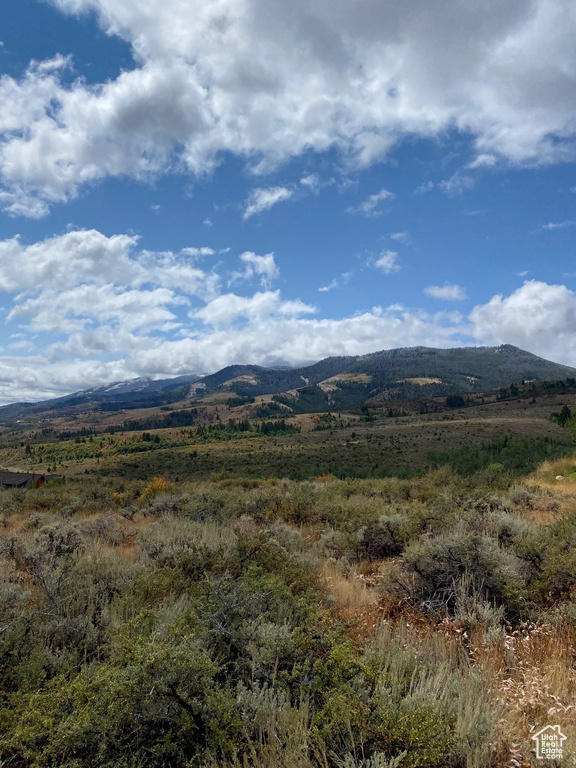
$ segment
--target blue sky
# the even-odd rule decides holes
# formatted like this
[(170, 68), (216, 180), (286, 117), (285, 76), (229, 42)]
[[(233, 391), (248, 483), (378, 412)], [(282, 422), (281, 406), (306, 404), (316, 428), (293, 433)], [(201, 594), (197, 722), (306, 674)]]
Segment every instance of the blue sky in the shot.
[(478, 5), (459, 0), (388, 2), (369, 0), (209, 0), (51, 0), (3, 0), (0, 28), (0, 296), (0, 402), (48, 397), (117, 379), (211, 371), (231, 363), (304, 364), (333, 354), (358, 354), (400, 346), (510, 343), (576, 367), (576, 207), (576, 49), (576, 6), (564, 0), (491, 0)]

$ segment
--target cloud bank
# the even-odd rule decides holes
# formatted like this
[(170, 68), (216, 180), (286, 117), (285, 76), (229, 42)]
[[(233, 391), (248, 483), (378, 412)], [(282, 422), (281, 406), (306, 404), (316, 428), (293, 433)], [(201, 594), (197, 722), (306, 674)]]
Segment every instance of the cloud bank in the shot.
[[(380, 159), (406, 137), (437, 137), (453, 129), (472, 136), (477, 153), (470, 170), (502, 163), (525, 164), (560, 162), (574, 159), (576, 75), (576, 4), (563, 0), (489, 0), (480, 4), (452, 0), (385, 3), (368, 0), (296, 0), (287, 5), (283, 0), (188, 0), (51, 0), (65, 14), (94, 13), (107, 34), (120, 36), (132, 46), (135, 68), (96, 86), (62, 76), (71, 63), (65, 50), (48, 62), (32, 62), (21, 78), (0, 77), (0, 203), (9, 214), (43, 217), (51, 204), (73, 198), (83, 186), (107, 177), (129, 176), (140, 180), (173, 170), (199, 176), (212, 171), (224, 151), (243, 157), (253, 173), (264, 173), (305, 152), (337, 149), (345, 167), (358, 170)], [(260, 196), (247, 204), (246, 218), (285, 198)], [(446, 182), (453, 192), (471, 182), (466, 174)], [(378, 210), (368, 199), (366, 216)]]
[[(107, 382), (141, 375), (160, 376), (213, 371), (232, 363), (283, 364), (308, 364), (330, 355), (363, 354), (387, 348), (422, 345), (445, 347), (470, 343), (513, 344), (559, 362), (576, 365), (576, 294), (565, 286), (528, 280), (509, 296), (496, 295), (467, 314), (442, 309), (432, 313), (396, 305), (380, 307), (339, 318), (319, 318), (316, 307), (271, 287), (281, 274), (274, 254), (226, 253), (224, 258), (205, 245), (186, 248), (179, 253), (142, 250), (137, 237), (120, 234), (108, 237), (96, 230), (74, 231), (26, 245), (16, 238), (0, 241), (0, 289), (8, 332), (12, 334), (4, 348), (0, 349), (0, 403), (46, 398)], [(381, 272), (395, 271), (395, 252), (384, 252)], [(437, 297), (447, 302), (456, 298), (456, 286), (442, 286)], [(221, 260), (212, 268), (210, 258)], [(339, 277), (344, 285), (350, 274)]]

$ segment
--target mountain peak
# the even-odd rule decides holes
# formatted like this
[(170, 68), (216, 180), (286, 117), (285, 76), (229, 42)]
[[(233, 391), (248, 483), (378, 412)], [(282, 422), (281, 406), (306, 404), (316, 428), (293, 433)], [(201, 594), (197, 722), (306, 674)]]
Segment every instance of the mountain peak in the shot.
[[(450, 394), (458, 392), (480, 392), (528, 380), (554, 380), (576, 377), (576, 369), (554, 363), (509, 344), (492, 347), (433, 348), (422, 346), (384, 350), (363, 355), (329, 357), (311, 365), (295, 368), (266, 368), (259, 365), (233, 364), (211, 374), (187, 374), (168, 379), (156, 379), (149, 376), (111, 383), (82, 391), (54, 400), (33, 404), (13, 404), (0, 409), (0, 421), (6, 422), (50, 410), (60, 410), (85, 404), (108, 411), (156, 407), (185, 400), (192, 396), (197, 400), (217, 391), (222, 391), (221, 397), (274, 395), (280, 397), (287, 392), (302, 392), (295, 407), (322, 410), (325, 406), (342, 407), (353, 403)], [(190, 388), (196, 381), (198, 385), (192, 393)]]

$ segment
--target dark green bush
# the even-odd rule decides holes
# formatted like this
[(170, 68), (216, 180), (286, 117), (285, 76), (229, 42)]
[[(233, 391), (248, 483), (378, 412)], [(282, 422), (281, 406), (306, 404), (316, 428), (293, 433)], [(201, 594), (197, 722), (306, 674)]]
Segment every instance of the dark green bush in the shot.
[(381, 559), (398, 555), (403, 551), (410, 538), (410, 525), (405, 516), (398, 514), (381, 517), (377, 523), (366, 526), (361, 537), (361, 546), (369, 559)]
[(480, 590), (487, 600), (503, 606), (514, 616), (521, 610), (521, 595), (525, 582), (523, 563), (519, 558), (507, 550), (500, 548), (494, 539), (463, 531), (451, 535), (447, 534), (436, 538), (420, 541), (410, 546), (405, 554), (405, 567), (419, 577), (414, 586), (414, 598), (433, 610), (446, 610), (452, 613), (456, 606), (457, 585), (466, 574), (472, 575), (474, 587)]

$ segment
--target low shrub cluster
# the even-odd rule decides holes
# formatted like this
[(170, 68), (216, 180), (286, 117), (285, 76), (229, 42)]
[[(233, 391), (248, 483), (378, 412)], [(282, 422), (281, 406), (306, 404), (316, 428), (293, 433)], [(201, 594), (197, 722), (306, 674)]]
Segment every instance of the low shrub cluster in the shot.
[[(544, 526), (531, 515), (551, 494), (522, 486), (494, 466), (472, 479), (460, 477), (443, 468), (417, 480), (338, 480), (327, 475), (316, 482), (222, 479), (180, 487), (158, 478), (148, 483), (88, 482), (30, 491), (0, 491), (0, 571), (0, 762), (20, 768), (143, 768), (161, 766), (205, 768), (481, 768), (499, 765), (509, 737), (501, 729), (506, 706), (482, 673), (481, 654), (506, 648), (507, 635), (545, 616), (559, 616), (571, 626), (576, 585), (576, 512)], [(477, 652), (462, 638), (480, 637)]]
[(562, 441), (545, 437), (510, 437), (506, 436), (493, 442), (480, 445), (464, 446), (454, 451), (428, 451), (428, 459), (436, 466), (448, 465), (455, 471), (463, 475), (471, 475), (496, 462), (500, 463), (507, 472), (519, 475), (523, 475), (530, 471), (535, 470), (540, 462), (565, 456), (571, 453), (573, 448), (569, 439)]

